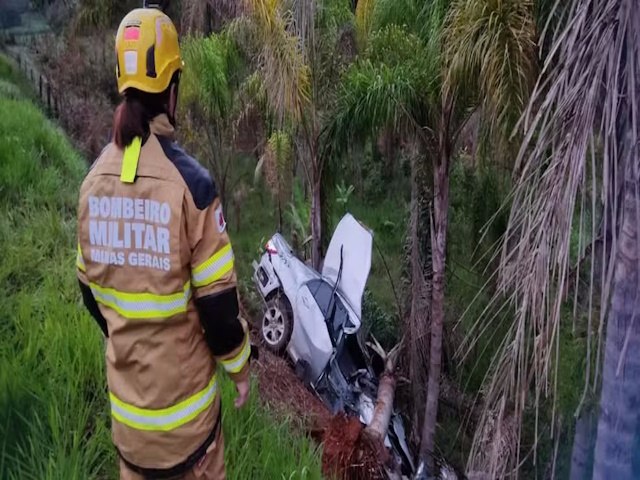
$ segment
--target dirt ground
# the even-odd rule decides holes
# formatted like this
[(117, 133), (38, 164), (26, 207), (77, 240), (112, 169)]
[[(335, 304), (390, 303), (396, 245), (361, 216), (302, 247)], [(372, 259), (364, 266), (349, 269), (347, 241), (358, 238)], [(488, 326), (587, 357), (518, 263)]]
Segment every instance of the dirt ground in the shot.
[(300, 427), (317, 441), (321, 441), (323, 433), (331, 419), (331, 414), (324, 404), (299, 381), (289, 363), (284, 359), (274, 355), (260, 347), (259, 360), (254, 362), (253, 367), (258, 380), (258, 384), (261, 400), (278, 413), (293, 418)]
[[(253, 371), (256, 376), (261, 400), (271, 408), (275, 413), (292, 419), (301, 430), (323, 446), (322, 462), (323, 472), (326, 477), (347, 480), (359, 480), (383, 478), (381, 465), (386, 455), (376, 446), (370, 445), (362, 438), (363, 427), (358, 419), (341, 414), (333, 416), (327, 408), (297, 377), (290, 363), (286, 360), (271, 353), (261, 346), (257, 332), (252, 331), (252, 342), (260, 348), (259, 359), (253, 363)], [(251, 318), (246, 309), (242, 308), (242, 313), (245, 318)]]

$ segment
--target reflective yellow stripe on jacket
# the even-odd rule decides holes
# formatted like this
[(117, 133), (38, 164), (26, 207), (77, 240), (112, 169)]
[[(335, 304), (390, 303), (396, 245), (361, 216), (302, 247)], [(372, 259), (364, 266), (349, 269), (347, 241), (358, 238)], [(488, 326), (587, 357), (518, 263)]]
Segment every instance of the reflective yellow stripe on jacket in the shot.
[(205, 389), (171, 407), (160, 409), (143, 409), (127, 403), (117, 398), (114, 394), (110, 392), (111, 410), (113, 418), (119, 422), (137, 430), (156, 431), (170, 431), (187, 423), (195, 418), (212, 404), (217, 393), (217, 385), (216, 376), (214, 375)]
[(185, 284), (183, 291), (167, 295), (160, 295), (148, 293), (131, 293), (119, 291), (115, 289), (102, 287), (94, 283), (90, 283), (90, 287), (97, 302), (102, 304), (114, 310), (124, 317), (130, 319), (139, 319), (166, 318), (187, 311), (187, 306), (191, 293), (189, 282)]
[(80, 246), (78, 242), (77, 248), (76, 267), (83, 272), (86, 272), (86, 268), (82, 253)]
[(251, 348), (248, 333), (245, 337), (243, 345), (241, 351), (234, 357), (230, 359), (224, 360), (221, 362), (227, 372), (232, 373), (239, 373), (243, 368), (246, 364), (249, 358), (251, 352)]
[(200, 265), (193, 269), (192, 274), (192, 284), (196, 287), (200, 287), (208, 285), (218, 280), (228, 273), (233, 270), (234, 262), (234, 257), (231, 244), (227, 244), (208, 259)]

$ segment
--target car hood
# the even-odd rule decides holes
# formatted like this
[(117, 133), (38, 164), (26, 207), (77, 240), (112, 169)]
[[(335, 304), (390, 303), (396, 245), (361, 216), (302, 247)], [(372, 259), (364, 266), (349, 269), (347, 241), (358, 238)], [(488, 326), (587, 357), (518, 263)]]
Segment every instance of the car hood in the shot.
[[(322, 276), (335, 286), (337, 281), (337, 288), (341, 295), (347, 302), (359, 319), (361, 318), (361, 306), (363, 293), (370, 270), (372, 253), (373, 235), (371, 231), (365, 227), (350, 214), (346, 214), (338, 224), (331, 240), (323, 265)], [(342, 271), (339, 270), (342, 261)]]

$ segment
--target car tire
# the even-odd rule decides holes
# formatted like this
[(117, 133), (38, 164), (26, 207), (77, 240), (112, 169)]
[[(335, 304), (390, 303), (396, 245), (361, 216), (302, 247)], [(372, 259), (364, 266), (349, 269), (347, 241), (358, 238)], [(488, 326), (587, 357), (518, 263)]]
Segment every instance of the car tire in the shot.
[(291, 307), (286, 297), (282, 294), (277, 294), (268, 300), (261, 320), (260, 331), (262, 342), (267, 350), (279, 355), (283, 355), (290, 340), (293, 329), (293, 317)]

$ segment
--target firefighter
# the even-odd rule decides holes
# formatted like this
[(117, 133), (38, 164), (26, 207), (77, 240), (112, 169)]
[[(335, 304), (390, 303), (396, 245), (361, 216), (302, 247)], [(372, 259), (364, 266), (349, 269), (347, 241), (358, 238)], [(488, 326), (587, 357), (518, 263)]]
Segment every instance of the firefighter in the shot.
[(106, 337), (106, 367), (112, 420), (112, 437), (120, 457), (120, 479), (221, 479), (225, 477), (218, 363), (237, 385), (236, 408), (240, 407), (248, 400), (250, 346), (246, 323), (239, 317), (233, 252), (226, 230), (226, 224), (214, 183), (205, 169), (174, 142), (176, 100), (182, 66), (177, 32), (171, 20), (158, 8), (142, 8), (131, 11), (120, 23), (116, 38), (118, 89), (123, 98), (114, 115), (113, 136), (84, 180), (79, 194), (77, 271), (84, 302)]

